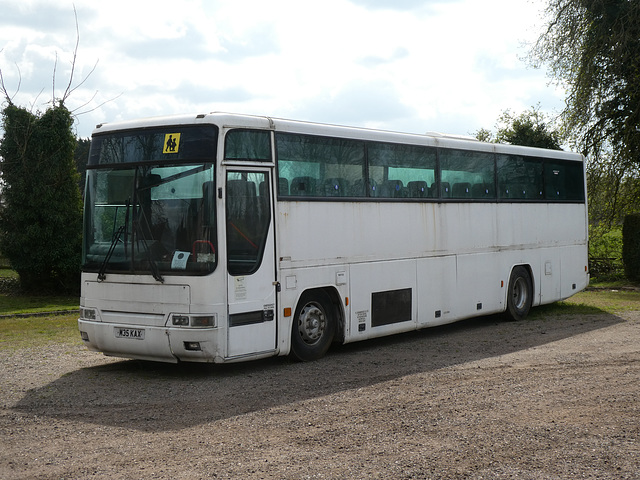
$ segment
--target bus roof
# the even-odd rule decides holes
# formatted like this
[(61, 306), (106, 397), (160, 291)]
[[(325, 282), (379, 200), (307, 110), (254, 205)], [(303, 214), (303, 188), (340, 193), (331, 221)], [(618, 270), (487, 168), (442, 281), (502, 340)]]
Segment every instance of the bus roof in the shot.
[(264, 116), (212, 112), (205, 114), (186, 114), (143, 118), (97, 125), (91, 135), (99, 135), (117, 131), (168, 126), (213, 124), (223, 128), (251, 128), (293, 133), (365, 140), (370, 141), (422, 145), (509, 154), (555, 158), (577, 161), (583, 161), (584, 157), (580, 154), (558, 150), (550, 150), (541, 148), (482, 142), (470, 137), (429, 132), (422, 134), (405, 133), (367, 128), (335, 125), (283, 119)]

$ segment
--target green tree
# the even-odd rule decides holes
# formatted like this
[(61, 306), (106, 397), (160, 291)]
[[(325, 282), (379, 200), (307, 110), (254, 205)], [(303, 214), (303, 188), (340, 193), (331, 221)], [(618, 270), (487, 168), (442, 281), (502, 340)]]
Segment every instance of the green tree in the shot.
[(499, 143), (537, 147), (557, 150), (561, 150), (560, 143), (561, 136), (558, 131), (538, 108), (533, 108), (517, 116), (512, 115), (509, 111), (505, 111), (500, 119), (503, 127), (498, 130), (496, 140)]
[(640, 212), (640, 204), (638, 200), (640, 196), (640, 166), (629, 165), (625, 167), (618, 164), (609, 157), (602, 156), (599, 162), (588, 162), (587, 169), (587, 188), (589, 195), (589, 215), (591, 224), (607, 231), (622, 225), (623, 220), (626, 215)]
[(74, 159), (77, 171), (79, 174), (79, 182), (80, 192), (84, 194), (86, 168), (88, 160), (91, 141), (88, 137), (87, 139), (78, 138), (77, 141), (74, 155)]
[(546, 28), (531, 51), (531, 59), (535, 65), (548, 64), (551, 75), (569, 90), (563, 115), (565, 126), (578, 139), (578, 147), (589, 157), (591, 162), (612, 161), (623, 168), (630, 164), (640, 164), (640, 57), (640, 2), (628, 0), (551, 0), (546, 10), (547, 20)]
[(508, 110), (504, 111), (500, 117), (497, 124), (497, 132), (495, 138), (490, 130), (484, 129), (478, 130), (475, 135), (478, 140), (498, 143), (536, 147), (560, 150), (561, 140), (562, 136), (559, 129), (540, 111), (539, 107), (533, 107), (519, 115), (514, 115)]
[[(86, 81), (87, 77), (74, 88), (73, 84), (79, 40), (79, 33), (77, 15), (74, 7), (77, 37), (68, 85), (60, 99), (52, 98), (50, 105), (44, 113), (32, 111), (14, 104), (7, 90), (0, 69), (0, 92), (4, 97), (0, 127), (4, 134), (0, 141), (0, 173), (2, 177), (0, 211), (0, 251), (19, 275), (22, 288), (28, 291), (79, 292), (80, 266), (82, 240), (82, 200), (79, 187), (80, 176), (77, 171), (74, 158), (77, 142), (72, 130), (73, 116), (65, 104), (71, 93)], [(53, 90), (55, 96), (56, 69), (54, 65)], [(89, 144), (88, 140), (79, 146)]]
[(79, 286), (81, 243), (82, 207), (74, 156), (76, 140), (72, 132), (73, 117), (62, 101), (55, 104), (41, 114), (16, 106), (7, 98), (6, 105), (2, 111), (2, 125), (4, 135), (0, 142), (1, 173), (3, 182), (2, 203), (0, 210), (0, 250), (20, 276), (21, 285), (25, 290), (76, 291)]
[(590, 206), (591, 246), (597, 244), (599, 239), (606, 239), (612, 233), (618, 236), (624, 216), (640, 210), (640, 81), (640, 2), (628, 0), (550, 0), (546, 10), (547, 26), (530, 53), (534, 65), (546, 64), (557, 82), (567, 88), (566, 107), (562, 114), (565, 127), (575, 141), (576, 147), (588, 158), (587, 173)]

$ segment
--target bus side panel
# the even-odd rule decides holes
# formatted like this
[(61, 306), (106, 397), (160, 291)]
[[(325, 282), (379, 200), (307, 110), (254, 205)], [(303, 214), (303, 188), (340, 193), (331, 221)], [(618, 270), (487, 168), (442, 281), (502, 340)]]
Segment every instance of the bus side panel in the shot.
[(589, 275), (587, 270), (588, 260), (587, 245), (576, 245), (556, 248), (542, 249), (541, 254), (538, 277), (540, 279), (537, 300), (533, 305), (542, 305), (565, 299), (588, 287)]
[(537, 275), (539, 279), (539, 290), (537, 290), (535, 296), (538, 302), (534, 302), (534, 305), (542, 305), (554, 302), (561, 298), (561, 277), (560, 258), (561, 254), (560, 249), (542, 249), (540, 252), (540, 259), (537, 270)]
[(458, 298), (456, 280), (456, 256), (445, 256), (419, 259), (417, 265), (418, 291), (418, 323), (420, 327), (433, 326), (452, 322), (456, 320), (456, 308)]
[(506, 254), (502, 252), (488, 252), (463, 255), (457, 256), (457, 289), (458, 297), (456, 317), (459, 319), (496, 313), (504, 310), (504, 289), (506, 284), (505, 279), (509, 273), (507, 268), (502, 267), (502, 258)]
[(589, 282), (588, 265), (588, 251), (586, 245), (563, 247), (560, 252), (561, 264), (561, 299), (565, 299), (586, 288)]
[(345, 343), (412, 330), (416, 328), (418, 292), (416, 278), (416, 260), (403, 260), (397, 261), (364, 263), (352, 265), (350, 269), (350, 313), (350, 337)]

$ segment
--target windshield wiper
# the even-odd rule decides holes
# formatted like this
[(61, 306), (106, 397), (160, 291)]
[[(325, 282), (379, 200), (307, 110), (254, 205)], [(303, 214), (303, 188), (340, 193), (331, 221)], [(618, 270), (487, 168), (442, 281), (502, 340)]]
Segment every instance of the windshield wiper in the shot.
[(144, 232), (139, 220), (140, 218), (144, 220), (149, 231), (151, 230), (148, 220), (142, 208), (140, 209), (140, 213), (136, 215), (137, 208), (134, 212), (134, 218), (138, 217), (134, 222), (134, 234), (137, 234), (136, 243), (141, 243), (146, 254), (153, 278), (160, 283), (164, 283), (164, 279), (160, 273), (156, 261), (152, 257), (152, 253), (144, 236)]
[(129, 200), (127, 200), (126, 205), (125, 215), (125, 219), (124, 224), (119, 227), (114, 234), (113, 238), (108, 251), (104, 258), (99, 270), (97, 279), (100, 281), (104, 281), (106, 278), (106, 271), (108, 263), (118, 243), (123, 235), (123, 233), (125, 237), (124, 242), (125, 258), (127, 249), (126, 244), (126, 236), (128, 220), (129, 216), (130, 204)]
[(97, 277), (98, 281), (102, 281), (106, 279), (106, 269), (109, 261), (114, 251), (116, 246), (126, 229), (126, 225), (121, 225), (115, 233), (109, 249), (100, 267)]

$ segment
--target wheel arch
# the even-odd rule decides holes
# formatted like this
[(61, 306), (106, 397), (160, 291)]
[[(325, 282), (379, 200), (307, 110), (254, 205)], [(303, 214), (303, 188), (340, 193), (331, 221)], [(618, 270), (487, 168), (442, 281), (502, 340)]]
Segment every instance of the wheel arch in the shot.
[(535, 275), (531, 266), (529, 263), (516, 263), (511, 266), (505, 285), (506, 287), (504, 294), (504, 311), (506, 311), (507, 307), (508, 286), (512, 275), (515, 269), (519, 267), (525, 268), (528, 272), (531, 279), (532, 295), (532, 306), (537, 305), (535, 301), (537, 297), (537, 290), (536, 286), (537, 280), (537, 276)]
[(344, 336), (344, 311), (341, 307), (341, 300), (338, 291), (331, 287), (316, 287), (302, 290), (296, 300), (294, 313), (291, 324), (289, 356), (294, 360), (303, 362), (317, 360), (325, 355), (333, 343), (340, 342)]
[(333, 286), (324, 286), (309, 288), (301, 291), (296, 301), (296, 310), (301, 299), (306, 294), (312, 294), (321, 291), (325, 293), (330, 299), (333, 308), (332, 312), (335, 320), (335, 330), (333, 343), (344, 343), (346, 319), (346, 314), (343, 301), (341, 296), (337, 289)]
[(523, 320), (528, 316), (530, 309), (534, 306), (535, 292), (535, 281), (530, 264), (520, 263), (512, 266), (508, 279), (505, 302), (505, 318), (512, 321), (519, 321)]

